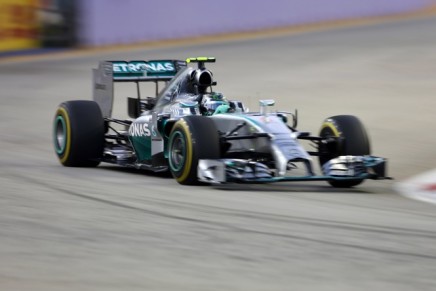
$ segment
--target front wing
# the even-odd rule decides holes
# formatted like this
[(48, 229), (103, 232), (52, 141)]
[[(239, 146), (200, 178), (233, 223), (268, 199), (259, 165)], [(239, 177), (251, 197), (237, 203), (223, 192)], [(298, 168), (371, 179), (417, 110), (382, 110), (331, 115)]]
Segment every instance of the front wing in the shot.
[(198, 166), (198, 177), (200, 181), (214, 184), (231, 183), (267, 183), (293, 181), (331, 181), (360, 180), (369, 179), (378, 180), (391, 178), (386, 176), (385, 172), (387, 161), (383, 158), (372, 156), (340, 156), (324, 164), (322, 168), (323, 175), (313, 175), (309, 174), (303, 175), (292, 175), (292, 170), (287, 173), (291, 175), (281, 176), (275, 176), (273, 171), (262, 163), (245, 160), (235, 159), (200, 160)]

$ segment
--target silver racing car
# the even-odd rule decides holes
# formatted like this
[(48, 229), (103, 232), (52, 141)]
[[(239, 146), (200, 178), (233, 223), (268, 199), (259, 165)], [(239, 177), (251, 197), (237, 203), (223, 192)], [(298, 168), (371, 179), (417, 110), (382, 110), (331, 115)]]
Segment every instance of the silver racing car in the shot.
[[(95, 167), (102, 162), (158, 172), (170, 171), (178, 183), (188, 185), (203, 182), (212, 184), (225, 183), (266, 183), (284, 181), (326, 181), (335, 187), (350, 187), (358, 185), (366, 179), (386, 179), (386, 159), (371, 155), (369, 138), (362, 123), (355, 116), (343, 115), (329, 117), (323, 122), (318, 137), (297, 129), (298, 118), (297, 112), (273, 111), (275, 101), (271, 100), (259, 100), (259, 112), (250, 112), (242, 102), (227, 99), (223, 94), (215, 90), (216, 82), (206, 64), (215, 62), (215, 58), (199, 57), (185, 60), (115, 61), (102, 61), (93, 72), (93, 101), (85, 100), (67, 101), (59, 105), (54, 118), (53, 131), (54, 149), (63, 166), (84, 167)], [(112, 117), (114, 94), (114, 83), (129, 82), (137, 86), (137, 98), (127, 97), (129, 119), (117, 119)], [(154, 97), (141, 97), (140, 85), (144, 82), (154, 84), (156, 92)], [(302, 147), (300, 140), (306, 140), (314, 146), (310, 152)], [(318, 159), (320, 166), (317, 174), (313, 160), (314, 155)]]

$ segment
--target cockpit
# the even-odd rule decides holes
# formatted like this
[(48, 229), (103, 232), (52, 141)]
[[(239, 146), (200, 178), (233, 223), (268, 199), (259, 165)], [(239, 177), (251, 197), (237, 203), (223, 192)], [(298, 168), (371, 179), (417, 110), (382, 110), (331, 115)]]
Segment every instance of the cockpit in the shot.
[[(184, 108), (197, 107), (199, 114), (206, 115), (210, 115), (214, 114), (218, 107), (222, 105), (228, 105), (228, 102), (222, 94), (213, 91), (213, 86), (217, 85), (213, 79), (213, 75), (211, 71), (205, 68), (204, 62), (214, 62), (215, 58), (192, 58), (194, 59), (187, 59), (198, 63), (198, 68), (187, 67), (182, 70), (173, 78), (165, 89), (158, 95), (156, 104), (154, 109), (161, 112), (174, 112), (174, 110), (180, 111), (180, 114), (185, 114), (191, 111), (193, 113), (197, 111), (193, 110), (180, 110), (176, 107)], [(220, 109), (224, 111), (224, 107)]]
[[(204, 57), (190, 58), (185, 62), (176, 60), (161, 60), (144, 62), (114, 62), (113, 66), (117, 65), (122, 68), (126, 68), (127, 72), (117, 72), (121, 69), (114, 70), (114, 81), (121, 82), (136, 82), (138, 94), (137, 98), (128, 97), (128, 112), (130, 117), (135, 118), (150, 111), (154, 111), (158, 114), (168, 114), (175, 118), (187, 115), (213, 115), (219, 113), (242, 112), (247, 111), (241, 102), (227, 100), (222, 93), (214, 91), (214, 87), (217, 83), (214, 80), (212, 72), (205, 67), (205, 63), (215, 62), (215, 58)], [(139, 82), (154, 82), (156, 85), (156, 97), (150, 97), (140, 98)], [(165, 87), (159, 92), (159, 82), (166, 82)], [(198, 63), (198, 68), (196, 68), (185, 65), (188, 63)], [(142, 65), (141, 70), (137, 69), (136, 63)]]

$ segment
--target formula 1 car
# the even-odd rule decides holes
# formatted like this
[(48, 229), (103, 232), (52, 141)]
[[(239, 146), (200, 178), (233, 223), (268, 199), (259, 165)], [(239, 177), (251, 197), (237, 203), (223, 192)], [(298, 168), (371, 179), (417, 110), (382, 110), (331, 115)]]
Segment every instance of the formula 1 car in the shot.
[[(349, 115), (332, 116), (323, 121), (318, 137), (306, 132), (297, 130), (298, 112), (272, 111), (274, 100), (259, 100), (260, 112), (250, 112), (242, 102), (227, 99), (223, 94), (214, 90), (216, 83), (210, 70), (206, 68), (206, 64), (215, 62), (215, 58), (199, 57), (185, 60), (117, 61), (101, 61), (97, 69), (93, 69), (94, 101), (84, 100), (68, 101), (60, 104), (55, 114), (53, 131), (54, 149), (62, 165), (76, 167), (94, 167), (103, 162), (158, 172), (170, 171), (179, 184), (189, 185), (204, 182), (212, 184), (227, 183), (266, 183), (284, 181), (326, 181), (335, 187), (350, 187), (360, 184), (366, 179), (387, 179), (385, 171), (387, 161), (383, 158), (370, 155), (370, 142), (364, 127), (357, 117)], [(118, 82), (133, 82), (137, 88), (137, 98), (127, 97), (129, 119), (116, 119), (111, 117), (114, 97), (114, 84)], [(141, 98), (139, 83), (143, 82), (154, 83), (156, 88), (156, 96)], [(321, 174), (316, 174), (311, 156), (318, 156)], [(305, 140), (314, 145), (314, 150), (306, 152), (299, 140)], [(164, 86), (159, 92), (159, 86), (162, 82)]]

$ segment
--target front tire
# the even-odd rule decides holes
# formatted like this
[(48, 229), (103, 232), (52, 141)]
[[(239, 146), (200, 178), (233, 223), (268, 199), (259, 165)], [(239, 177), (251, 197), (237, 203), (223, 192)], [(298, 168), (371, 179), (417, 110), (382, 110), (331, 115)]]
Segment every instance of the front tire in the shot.
[(173, 127), (169, 136), (168, 155), (168, 162), (171, 173), (178, 183), (185, 185), (192, 185), (198, 183), (197, 173), (198, 161), (201, 159), (216, 159), (220, 158), (220, 151), (219, 134), (213, 121), (209, 118), (201, 116), (186, 116), (176, 122)]
[[(322, 125), (319, 136), (324, 138), (333, 137), (342, 139), (342, 141), (337, 144), (340, 145), (333, 148), (321, 145), (320, 149), (320, 153), (324, 153), (319, 158), (319, 160), (321, 167), (330, 160), (339, 156), (346, 155), (353, 155), (357, 156), (366, 155), (370, 155), (370, 144), (368, 135), (362, 123), (357, 117), (350, 115), (338, 115), (326, 119)], [(355, 179), (351, 180), (345, 180), (343, 181), (335, 180), (327, 181), (331, 186), (341, 188), (349, 188), (362, 183), (363, 179)]]
[(98, 165), (103, 154), (104, 140), (104, 122), (99, 105), (95, 101), (79, 100), (63, 102), (58, 108), (54, 117), (53, 130), (53, 136), (54, 148), (61, 164), (65, 166), (74, 167), (94, 167)]

